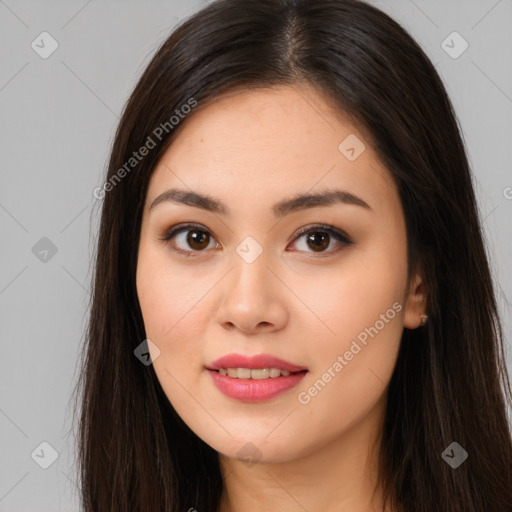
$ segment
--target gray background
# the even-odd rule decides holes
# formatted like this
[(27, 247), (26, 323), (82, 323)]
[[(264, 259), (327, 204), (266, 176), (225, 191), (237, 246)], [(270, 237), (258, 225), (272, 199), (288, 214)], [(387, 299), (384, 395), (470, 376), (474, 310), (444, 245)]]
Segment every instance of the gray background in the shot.
[[(1, 143), (0, 220), (2, 239), (0, 282), (1, 376), (0, 399), (0, 512), (78, 510), (71, 424), (70, 394), (76, 381), (76, 365), (86, 323), (93, 241), (96, 234), (100, 202), (93, 197), (94, 188), (100, 186), (119, 114), (136, 80), (157, 48), (179, 21), (206, 4), (202, 1), (40, 1), (0, 0), (0, 139)], [(418, 40), (439, 70), (458, 114), (475, 176), (478, 196), (505, 329), (508, 366), (512, 368), (510, 344), (512, 323), (507, 298), (512, 297), (512, 241), (510, 226), (512, 207), (512, 30), (512, 0), (429, 0), (373, 1), (396, 19)], [(44, 60), (31, 46), (33, 41), (47, 52), (51, 41), (38, 36), (46, 30), (58, 43), (57, 51)], [(449, 36), (455, 30), (470, 44), (466, 51), (455, 59), (444, 50), (459, 53), (463, 41)], [(47, 470), (40, 467), (52, 454), (41, 442), (48, 442), (60, 456)]]

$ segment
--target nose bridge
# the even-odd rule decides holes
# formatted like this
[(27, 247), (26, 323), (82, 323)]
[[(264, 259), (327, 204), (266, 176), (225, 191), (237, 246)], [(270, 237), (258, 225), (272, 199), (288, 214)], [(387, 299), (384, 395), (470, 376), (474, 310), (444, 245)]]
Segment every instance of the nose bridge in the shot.
[(234, 250), (232, 262), (232, 270), (229, 277), (223, 287), (223, 298), (219, 311), (219, 322), (233, 324), (243, 330), (248, 331), (255, 329), (259, 324), (281, 326), (286, 316), (286, 309), (283, 303), (283, 295), (276, 290), (276, 278), (271, 270), (270, 251), (265, 251), (261, 245), (254, 239), (248, 237)]
[(272, 290), (272, 285), (269, 281), (274, 277), (268, 268), (270, 263), (269, 258), (270, 251), (265, 251), (262, 246), (252, 237), (247, 237), (235, 250), (233, 257), (233, 273), (231, 287), (231, 292), (233, 295), (237, 294), (242, 302), (250, 302), (254, 304), (267, 300), (264, 296)]

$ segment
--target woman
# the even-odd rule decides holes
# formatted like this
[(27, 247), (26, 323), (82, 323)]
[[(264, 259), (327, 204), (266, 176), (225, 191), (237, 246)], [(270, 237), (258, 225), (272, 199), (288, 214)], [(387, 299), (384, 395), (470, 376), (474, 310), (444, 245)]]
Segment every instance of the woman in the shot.
[(128, 100), (114, 140), (105, 186), (89, 327), (83, 361), (79, 455), (83, 507), (87, 511), (117, 510), (226, 512), (260, 510), (504, 512), (512, 509), (512, 441), (505, 407), (511, 396), (496, 305), (468, 163), (451, 104), (436, 71), (421, 49), (398, 24), (376, 8), (355, 0), (226, 0), (212, 3), (178, 27), (157, 51)]

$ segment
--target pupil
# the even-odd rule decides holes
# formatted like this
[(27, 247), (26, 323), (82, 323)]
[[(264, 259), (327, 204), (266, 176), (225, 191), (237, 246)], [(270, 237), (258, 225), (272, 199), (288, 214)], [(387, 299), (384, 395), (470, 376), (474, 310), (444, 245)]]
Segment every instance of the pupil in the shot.
[(315, 244), (311, 247), (316, 250), (319, 249), (325, 249), (328, 245), (329, 239), (329, 235), (323, 232), (314, 232), (314, 234), (310, 235), (308, 238), (308, 242), (312, 242)]

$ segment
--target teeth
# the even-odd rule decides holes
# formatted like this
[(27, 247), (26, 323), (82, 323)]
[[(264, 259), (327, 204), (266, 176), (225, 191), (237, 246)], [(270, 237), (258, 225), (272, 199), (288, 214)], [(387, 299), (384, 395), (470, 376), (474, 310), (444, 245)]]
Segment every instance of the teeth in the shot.
[(232, 378), (244, 379), (248, 379), (263, 380), (270, 378), (276, 378), (280, 376), (289, 376), (290, 372), (285, 370), (281, 370), (277, 368), (250, 369), (246, 368), (221, 368), (218, 370), (221, 375), (226, 375)]

